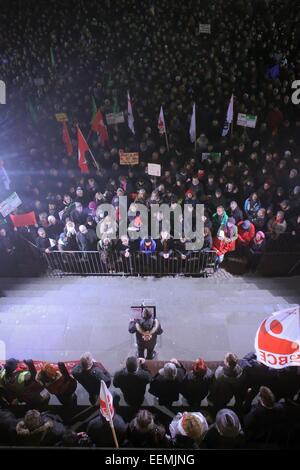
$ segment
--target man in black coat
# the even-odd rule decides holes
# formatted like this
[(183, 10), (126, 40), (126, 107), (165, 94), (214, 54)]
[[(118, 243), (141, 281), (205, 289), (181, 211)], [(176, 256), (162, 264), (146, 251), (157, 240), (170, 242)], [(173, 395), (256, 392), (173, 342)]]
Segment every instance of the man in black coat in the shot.
[(262, 443), (272, 442), (277, 441), (278, 433), (281, 426), (281, 423), (284, 419), (284, 407), (282, 403), (276, 403), (275, 398), (272, 392), (268, 387), (263, 386), (259, 388), (258, 403), (252, 406), (250, 411), (244, 418), (244, 426), (246, 438), (247, 441)]
[(136, 335), (138, 350), (138, 357), (143, 358), (145, 349), (146, 349), (147, 353), (146, 359), (150, 360), (153, 359), (154, 351), (155, 346), (157, 341), (157, 336), (163, 333), (160, 323), (157, 319), (154, 319), (152, 314), (146, 307), (143, 311), (141, 319), (131, 319), (129, 326), (129, 332)]
[(194, 364), (193, 369), (187, 373), (181, 387), (181, 393), (188, 402), (194, 409), (198, 409), (201, 405), (201, 401), (207, 396), (210, 390), (214, 377), (214, 373), (208, 368), (203, 359), (199, 358)]
[(113, 383), (114, 387), (120, 388), (123, 394), (125, 401), (131, 406), (139, 408), (143, 402), (147, 384), (151, 381), (151, 374), (145, 364), (145, 359), (141, 358), (137, 359), (136, 357), (129, 357), (126, 362), (126, 368), (123, 369), (115, 373)]
[[(115, 447), (112, 433), (109, 422), (100, 414), (98, 416), (90, 421), (87, 428), (87, 433), (89, 437), (93, 442), (96, 446), (103, 447)], [(113, 423), (119, 445), (121, 445), (125, 438), (127, 430), (127, 425), (121, 416), (117, 414), (114, 414)]]
[(90, 404), (94, 405), (99, 397), (101, 382), (102, 379), (105, 382), (107, 387), (109, 388), (111, 384), (111, 379), (110, 374), (106, 371), (98, 367), (96, 363), (92, 357), (91, 353), (87, 352), (81, 356), (79, 364), (75, 366), (72, 370), (72, 374), (75, 379), (85, 388), (89, 395)]
[(150, 384), (149, 393), (155, 396), (159, 399), (159, 404), (166, 406), (172, 406), (172, 402), (179, 400), (179, 394), (181, 390), (183, 381), (186, 374), (186, 370), (182, 364), (176, 359), (171, 359), (171, 361), (166, 363), (162, 369), (154, 376)]

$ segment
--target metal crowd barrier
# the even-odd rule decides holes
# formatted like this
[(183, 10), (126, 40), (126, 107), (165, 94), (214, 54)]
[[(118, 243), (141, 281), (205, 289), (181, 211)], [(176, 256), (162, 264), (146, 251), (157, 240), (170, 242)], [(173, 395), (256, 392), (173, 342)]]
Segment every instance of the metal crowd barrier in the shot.
[(216, 255), (215, 251), (192, 252), (184, 259), (180, 256), (173, 254), (167, 260), (159, 254), (147, 254), (135, 252), (126, 257), (116, 252), (107, 254), (96, 251), (81, 252), (79, 251), (53, 251), (43, 255), (48, 267), (48, 274), (53, 276), (82, 275), (106, 275), (110, 276), (115, 275), (140, 276), (173, 276), (177, 275), (190, 276), (201, 276), (206, 277), (212, 273), (215, 267)]

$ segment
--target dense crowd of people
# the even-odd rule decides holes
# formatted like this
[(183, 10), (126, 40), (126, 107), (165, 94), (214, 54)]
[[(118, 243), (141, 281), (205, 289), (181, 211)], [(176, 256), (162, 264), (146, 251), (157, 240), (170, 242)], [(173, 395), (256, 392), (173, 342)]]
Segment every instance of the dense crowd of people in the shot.
[[(32, 360), (21, 362), (12, 358), (7, 360), (0, 370), (0, 445), (84, 447), (115, 447), (109, 423), (101, 414), (86, 421), (76, 432), (47, 406), (51, 395), (55, 395), (66, 410), (75, 413), (77, 400), (76, 387), (79, 382), (87, 392), (92, 406), (98, 403), (101, 381), (105, 381), (107, 388), (115, 387), (112, 392), (114, 412), (113, 421), (119, 445), (125, 447), (162, 448), (225, 448), (229, 449), (256, 448), (299, 448), (299, 399), (300, 383), (299, 368), (291, 367), (279, 370), (269, 368), (258, 362), (253, 352), (240, 359), (234, 353), (227, 353), (223, 363), (212, 369), (201, 357), (188, 366), (173, 358), (155, 372), (151, 372), (145, 359), (134, 356), (128, 357), (124, 368), (111, 374), (87, 352), (82, 355), (78, 364), (69, 372), (64, 363), (52, 364), (44, 362), (38, 373)], [(159, 406), (154, 413), (152, 407), (143, 406), (146, 391), (158, 401)], [(174, 411), (179, 405), (181, 411), (172, 418), (158, 412), (162, 405)], [(15, 417), (17, 403), (25, 403), (29, 409), (23, 417)], [(120, 391), (127, 406), (120, 406)], [(124, 415), (124, 409), (131, 411)], [(178, 405), (180, 399), (185, 401)]]
[[(132, 0), (78, 2), (74, 0), (63, 5), (53, 0), (37, 2), (3, 4), (1, 19), (9, 28), (0, 28), (0, 75), (7, 84), (7, 105), (1, 107), (1, 152), (10, 181), (9, 189), (1, 188), (1, 200), (15, 190), (23, 202), (16, 214), (34, 210), (37, 222), (36, 226), (13, 229), (9, 216), (0, 223), (0, 252), (7, 265), (16, 257), (16, 236), (25, 236), (42, 251), (99, 251), (103, 260), (112, 252), (123, 258), (139, 251), (183, 259), (190, 256), (185, 236), (174, 240), (173, 221), (169, 230), (161, 230), (158, 240), (142, 237), (134, 241), (127, 237), (111, 241), (109, 236), (119, 225), (119, 196), (127, 196), (131, 215), (127, 218), (132, 231), (140, 233), (142, 221), (135, 204), (151, 205), (165, 203), (173, 209), (177, 206), (204, 204), (204, 249), (217, 252), (217, 266), (228, 252), (236, 251), (251, 261), (265, 251), (300, 251), (299, 106), (291, 102), (291, 83), (300, 76), (298, 13), (294, 2), (236, 0), (227, 2), (190, 0), (171, 4), (166, 0), (136, 2)], [(91, 130), (92, 102), (105, 114), (124, 111), (125, 123), (107, 126), (110, 140), (103, 146)], [(98, 168), (88, 154), (89, 175), (80, 173), (77, 163), (76, 124), (87, 138)], [(61, 122), (56, 122), (54, 114), (66, 112), (73, 146), (73, 156), (68, 156), (62, 137)], [(234, 118), (232, 130), (223, 138), (222, 133), (228, 105), (232, 92), (234, 96)], [(239, 112), (258, 116), (255, 129), (236, 126), (236, 117)], [(118, 152), (139, 152), (139, 166), (120, 165)], [(196, 103), (197, 138), (195, 147), (188, 139), (193, 101)], [(156, 128), (161, 104), (164, 110), (169, 146)], [(135, 135), (127, 126), (127, 90), (132, 98)], [(162, 166), (161, 177), (148, 176), (147, 163), (158, 163)], [(112, 203), (116, 212), (116, 220), (100, 208), (103, 203)], [(199, 33), (199, 23), (211, 24), (211, 34)], [(162, 225), (161, 212), (157, 211), (157, 219)]]

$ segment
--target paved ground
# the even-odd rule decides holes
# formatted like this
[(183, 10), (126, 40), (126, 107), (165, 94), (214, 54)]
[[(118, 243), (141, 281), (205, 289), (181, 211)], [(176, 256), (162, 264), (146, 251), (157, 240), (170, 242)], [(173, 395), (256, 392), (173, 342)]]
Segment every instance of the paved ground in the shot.
[(134, 301), (146, 298), (155, 301), (164, 332), (158, 348), (159, 358), (164, 359), (175, 357), (182, 359), (192, 359), (201, 356), (208, 360), (217, 360), (222, 358), (227, 351), (234, 351), (240, 356), (253, 349), (255, 332), (261, 320), (277, 309), (300, 303), (299, 277), (267, 279), (251, 277), (233, 277), (221, 272), (215, 277), (206, 279), (180, 278), (117, 278), (85, 277), (18, 279), (0, 279), (0, 338), (5, 344), (7, 356), (45, 360), (56, 360), (78, 359), (81, 353), (88, 350), (112, 372), (122, 365), (125, 358), (134, 351), (134, 339), (127, 331), (130, 314), (130, 306)]

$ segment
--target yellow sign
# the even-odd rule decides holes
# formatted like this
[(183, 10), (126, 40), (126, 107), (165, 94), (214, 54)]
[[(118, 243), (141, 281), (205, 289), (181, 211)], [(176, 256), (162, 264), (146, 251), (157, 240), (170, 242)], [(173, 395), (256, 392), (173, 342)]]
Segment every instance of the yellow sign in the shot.
[(59, 114), (55, 114), (55, 117), (58, 122), (64, 122), (68, 121), (68, 118), (66, 113), (57, 113)]
[(138, 152), (130, 153), (124, 153), (123, 151), (119, 151), (120, 159), (120, 165), (138, 165), (139, 163), (139, 154)]

